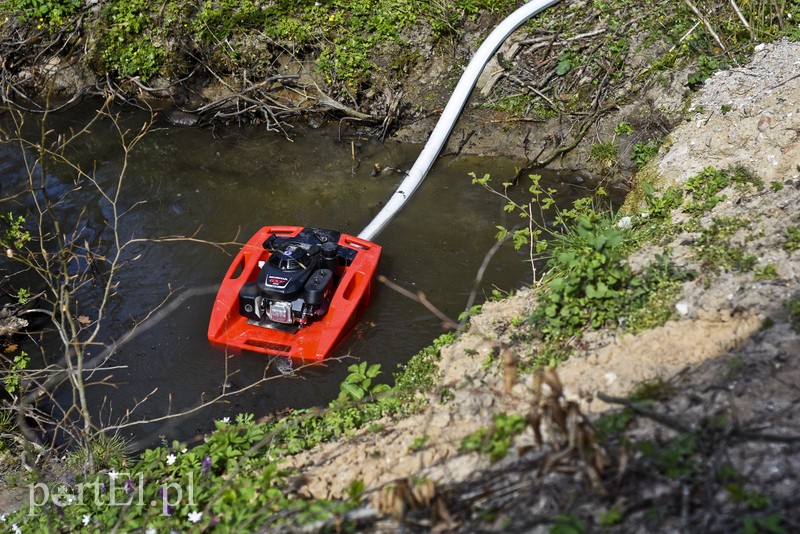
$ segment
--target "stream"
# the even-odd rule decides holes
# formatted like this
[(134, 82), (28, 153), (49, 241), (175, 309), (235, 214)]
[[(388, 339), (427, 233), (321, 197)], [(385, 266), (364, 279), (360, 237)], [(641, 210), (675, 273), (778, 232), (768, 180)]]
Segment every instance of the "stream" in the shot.
[[(403, 179), (403, 172), (387, 169), (373, 176), (374, 165), (407, 171), (422, 147), (379, 142), (328, 127), (292, 133), (293, 142), (281, 134), (256, 127), (203, 129), (172, 126), (159, 118), (132, 152), (120, 197), (123, 214), (118, 231), (123, 239), (147, 239), (126, 248), (116, 293), (107, 306), (101, 341), (122, 340), (136, 325), (148, 327), (114, 352), (102, 384), (89, 387), (89, 397), (102, 423), (151, 419), (184, 411), (223, 392), (245, 391), (187, 416), (125, 428), (120, 434), (138, 447), (166, 439), (185, 440), (212, 429), (214, 420), (248, 411), (258, 417), (285, 409), (324, 405), (337, 396), (349, 364), (364, 361), (382, 364), (381, 381), (390, 383), (395, 369), (445, 331), (436, 317), (423, 306), (380, 284), (370, 307), (332, 361), (292, 372), (291, 364), (254, 353), (227, 355), (207, 344), (206, 331), (214, 291), (240, 245), (217, 246), (213, 243), (243, 242), (265, 224), (315, 226), (356, 234), (364, 228)], [(498, 183), (513, 176), (520, 162), (499, 158), (441, 156), (414, 197), (374, 240), (384, 248), (378, 272), (406, 289), (424, 292), (428, 300), (449, 317), (457, 319), (476, 289), (476, 305), (486, 300), (494, 288), (505, 293), (531, 282), (527, 251), (516, 251), (506, 242), (492, 258), (481, 283), (475, 288), (475, 275), (495, 241), (496, 225), (514, 226), (526, 223), (516, 215), (503, 212), (504, 201), (471, 182), (470, 172), (492, 174)], [(84, 182), (76, 192), (74, 171), (62, 168), (48, 170), (46, 192), (59, 197), (58, 214), (64, 228), (79, 227), (79, 237), (92, 247), (109, 243), (110, 208), (93, 186)], [(85, 168), (95, 167), (96, 180), (103, 190), (112, 191), (123, 160), (110, 120), (104, 120), (92, 126), (92, 134), (71, 148), (73, 158)], [(30, 195), (15, 195), (26, 189), (27, 175), (18, 144), (1, 143), (0, 150), (0, 213), (30, 214)], [(54, 335), (46, 333), (18, 342), (29, 353), (49, 362), (60, 348)], [(81, 128), (93, 111), (84, 107), (48, 118), (57, 131)], [(557, 189), (562, 206), (586, 193), (558, 175), (544, 175), (546, 184)], [(122, 123), (135, 132), (150, 116), (127, 111)], [(88, 298), (77, 303), (79, 314), (95, 319), (98, 301)], [(156, 321), (144, 319), (162, 304), (179, 303)], [(1, 262), (6, 289), (14, 265)], [(524, 201), (527, 186), (520, 184), (512, 193)], [(36, 132), (33, 118), (24, 130), (28, 136)], [(192, 240), (162, 240), (168, 236), (191, 236)], [(43, 316), (32, 326), (44, 329), (48, 325)], [(2, 115), (2, 128), (10, 129), (8, 115)], [(256, 387), (248, 387), (263, 377), (270, 378)], [(196, 295), (186, 298), (186, 290), (195, 290)]]

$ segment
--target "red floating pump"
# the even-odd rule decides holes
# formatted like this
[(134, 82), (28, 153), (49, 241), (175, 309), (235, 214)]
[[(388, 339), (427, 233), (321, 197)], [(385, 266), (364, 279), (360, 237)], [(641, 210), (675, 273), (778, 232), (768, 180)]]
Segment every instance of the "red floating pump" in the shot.
[(364, 239), (334, 231), (310, 227), (284, 226), (268, 226), (260, 229), (245, 245), (233, 261), (221, 285), (214, 303), (207, 335), (213, 345), (289, 357), (296, 360), (313, 361), (323, 360), (339, 346), (354, 326), (357, 318), (369, 304), (381, 247)]

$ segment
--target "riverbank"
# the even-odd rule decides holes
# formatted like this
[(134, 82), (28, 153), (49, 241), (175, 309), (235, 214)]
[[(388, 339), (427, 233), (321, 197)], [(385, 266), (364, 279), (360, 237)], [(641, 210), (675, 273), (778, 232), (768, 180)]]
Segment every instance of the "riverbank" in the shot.
[[(36, 108), (45, 96), (69, 103), (88, 93), (110, 97), (122, 103), (152, 107), (177, 124), (203, 126), (224, 123), (262, 127), (292, 136), (291, 122), (316, 126), (330, 120), (363, 134), (401, 142), (423, 143), (428, 136), (462, 71), (482, 41), (500, 21), (517, 6), (514, 2), (458, 1), (446, 4), (424, 2), (402, 3), (341, 0), (293, 5), (211, 3), (196, 7), (177, 0), (88, 3), (18, 0), (4, 6), (0, 49), (7, 60), (2, 66), (2, 94), (18, 106)], [(525, 159), (525, 167), (572, 171), (584, 179), (601, 179), (624, 190), (670, 129), (683, 118), (685, 98), (717, 69), (738, 65), (761, 39), (791, 34), (798, 12), (747, 9), (744, 14), (724, 3), (713, 4), (702, 17), (686, 3), (631, 6), (624, 2), (559, 2), (514, 33), (485, 70), (444, 152), (496, 155)]]

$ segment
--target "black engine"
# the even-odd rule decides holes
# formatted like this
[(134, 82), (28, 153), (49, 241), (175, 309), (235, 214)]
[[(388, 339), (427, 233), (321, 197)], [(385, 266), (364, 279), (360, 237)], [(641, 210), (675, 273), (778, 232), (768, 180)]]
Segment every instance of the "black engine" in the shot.
[(295, 237), (280, 237), (273, 234), (262, 245), (272, 253), (263, 265), (255, 282), (245, 283), (239, 292), (239, 310), (241, 315), (247, 317), (252, 324), (289, 331), (295, 331), (310, 320), (324, 316), (327, 311), (342, 269), (355, 258), (356, 250), (337, 245), (340, 236), (339, 232), (314, 228), (305, 228)]

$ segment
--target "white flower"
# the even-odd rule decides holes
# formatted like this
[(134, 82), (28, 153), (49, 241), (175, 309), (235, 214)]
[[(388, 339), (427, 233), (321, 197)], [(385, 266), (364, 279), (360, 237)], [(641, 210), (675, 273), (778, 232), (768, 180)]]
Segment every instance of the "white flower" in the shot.
[(195, 523), (199, 522), (202, 518), (203, 513), (201, 512), (194, 511), (188, 513), (188, 519), (191, 523)]
[(618, 221), (617, 226), (621, 229), (626, 229), (630, 227), (632, 223), (632, 220), (630, 216), (624, 216)]
[(182, 454), (186, 454), (184, 453), (188, 452), (188, 448), (184, 448), (180, 451)]
[(1, 514), (0, 515), (0, 522), (5, 522), (7, 517), (5, 513)]
[(84, 514), (82, 518), (82, 522), (84, 526), (88, 526), (91, 520), (91, 515), (89, 514)]
[(145, 530), (145, 534), (156, 534), (157, 530), (153, 527), (149, 527)]
[(111, 480), (115, 480), (119, 474), (116, 470), (112, 468), (111, 471), (108, 472), (108, 475)]
[(230, 422), (230, 417), (227, 416), (222, 419), (222, 423), (224, 423), (226, 424)]
[(176, 460), (176, 456), (174, 454), (170, 454), (166, 457), (166, 461), (167, 465), (172, 465), (174, 464)]
[(15, 534), (21, 534), (22, 532), (21, 528), (17, 525), (19, 524), (14, 523), (12, 526), (12, 530), (14, 533)]

